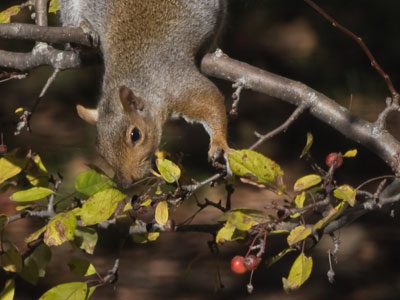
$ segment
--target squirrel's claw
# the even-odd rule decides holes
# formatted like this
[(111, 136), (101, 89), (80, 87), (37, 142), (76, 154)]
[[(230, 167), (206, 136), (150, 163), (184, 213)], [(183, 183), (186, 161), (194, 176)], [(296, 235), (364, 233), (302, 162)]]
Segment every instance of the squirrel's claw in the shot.
[(80, 23), (80, 27), (83, 31), (90, 41), (93, 47), (97, 48), (100, 44), (100, 38), (98, 34), (93, 30), (92, 26), (85, 20)]
[(213, 166), (217, 168), (224, 169), (226, 169), (228, 176), (232, 175), (232, 172), (230, 168), (228, 159), (227, 155), (230, 150), (231, 152), (231, 149), (224, 143), (221, 145), (214, 143), (212, 143), (210, 149), (208, 153), (209, 159)]

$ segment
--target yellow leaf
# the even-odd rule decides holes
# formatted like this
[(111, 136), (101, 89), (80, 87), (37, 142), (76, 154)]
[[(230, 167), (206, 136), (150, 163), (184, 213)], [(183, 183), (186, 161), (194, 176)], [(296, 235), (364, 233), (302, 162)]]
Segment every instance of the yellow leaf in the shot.
[(309, 277), (312, 271), (313, 263), (312, 257), (306, 257), (302, 252), (297, 258), (293, 264), (290, 270), (288, 278), (282, 278), (284, 290), (287, 292), (293, 291), (299, 288)]
[(152, 201), (151, 199), (147, 199), (149, 200), (144, 200), (146, 201), (142, 202), (140, 206), (145, 207), (147, 207), (151, 205)]
[(13, 193), (11, 197), (9, 198), (13, 201), (18, 202), (25, 202), (39, 200), (44, 198), (54, 193), (54, 191), (50, 189), (42, 187), (34, 187), (27, 190), (20, 191)]
[(133, 208), (130, 202), (128, 202), (124, 207), (123, 212), (126, 212), (132, 210)]
[(336, 198), (343, 200), (349, 203), (351, 205), (349, 206), (354, 206), (355, 202), (356, 194), (356, 192), (351, 186), (347, 185), (343, 185), (335, 189), (333, 193)]
[(148, 233), (148, 239), (149, 241), (153, 241), (157, 240), (160, 234), (159, 232), (152, 232)]
[(76, 228), (76, 217), (71, 211), (66, 213), (61, 213), (57, 215), (52, 219), (50, 221), (46, 227), (46, 230), (44, 236), (44, 241), (46, 245), (51, 246), (57, 246), (63, 244), (64, 242), (71, 241), (74, 237), (75, 232)]
[(229, 224), (225, 224), (225, 226), (221, 228), (218, 232), (216, 236), (216, 242), (219, 243), (232, 240), (232, 237), (235, 231), (235, 227), (234, 226)]
[(304, 147), (300, 156), (300, 158), (304, 157), (304, 155), (306, 155), (309, 151), (313, 143), (313, 137), (311, 133), (309, 132), (307, 132), (307, 139), (305, 147)]
[(0, 300), (13, 300), (14, 298), (15, 288), (15, 284), (14, 279), (11, 279), (6, 281), (4, 289), (1, 291), (0, 296)]
[(49, 5), (49, 9), (48, 12), (51, 13), (55, 13), (60, 10), (60, 5), (59, 0), (51, 0)]
[(19, 5), (15, 5), (15, 6), (10, 7), (7, 9), (1, 12), (0, 13), (0, 23), (10, 23), (10, 18), (15, 15), (17, 15), (20, 11), (20, 7)]
[(294, 185), (294, 191), (302, 191), (307, 189), (320, 183), (322, 179), (321, 178), (321, 177), (315, 174), (309, 174), (311, 175), (307, 175), (298, 179)]
[(304, 203), (306, 198), (306, 196), (305, 192), (300, 193), (302, 194), (296, 196), (295, 201), (295, 203), (298, 208), (302, 208), (304, 207)]
[(235, 175), (248, 178), (258, 183), (267, 183), (274, 182), (277, 178), (282, 176), (283, 172), (278, 164), (261, 154), (254, 151), (245, 149), (246, 150), (236, 150), (228, 153), (228, 158), (230, 167)]
[(167, 223), (169, 216), (168, 207), (168, 203), (165, 201), (160, 201), (157, 205), (155, 211), (155, 219), (157, 223), (163, 226)]
[(345, 157), (354, 157), (356, 156), (358, 152), (357, 149), (353, 149), (348, 151), (342, 156)]
[(301, 225), (299, 226), (298, 226), (292, 230), (287, 238), (287, 243), (288, 241), (289, 246), (291, 246), (299, 242), (304, 240), (312, 233), (312, 229), (311, 228), (307, 228), (302, 225)]
[(173, 183), (178, 181), (181, 175), (181, 171), (179, 167), (174, 163), (171, 161), (167, 159), (158, 159), (157, 158), (156, 163), (158, 170), (165, 181), (169, 183)]
[(29, 157), (28, 159), (21, 149), (15, 149), (1, 158), (0, 159), (0, 184), (7, 180), (8, 179), (13, 177), (19, 174), (26, 165), (29, 159)]
[(24, 112), (24, 108), (20, 107), (16, 109), (14, 113), (17, 114), (23, 113)]

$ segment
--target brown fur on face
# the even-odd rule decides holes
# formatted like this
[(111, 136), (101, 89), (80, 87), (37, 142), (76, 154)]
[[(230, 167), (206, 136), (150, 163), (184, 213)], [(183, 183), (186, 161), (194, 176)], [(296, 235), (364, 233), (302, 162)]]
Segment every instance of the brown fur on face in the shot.
[[(96, 122), (98, 133), (97, 147), (99, 152), (102, 156), (115, 171), (116, 181), (127, 187), (135, 181), (141, 179), (150, 171), (152, 159), (155, 151), (157, 150), (161, 135), (161, 127), (154, 121), (154, 117), (150, 109), (140, 97), (135, 96), (131, 89), (125, 86), (121, 86), (112, 96), (116, 101), (103, 101), (104, 105), (97, 110), (88, 109), (81, 106), (78, 108), (79, 114), (85, 121)], [(132, 140), (132, 131), (140, 132), (138, 140)], [(114, 106), (110, 103), (116, 103), (119, 105)], [(133, 136), (137, 138), (138, 134)], [(94, 115), (98, 117), (93, 118)]]

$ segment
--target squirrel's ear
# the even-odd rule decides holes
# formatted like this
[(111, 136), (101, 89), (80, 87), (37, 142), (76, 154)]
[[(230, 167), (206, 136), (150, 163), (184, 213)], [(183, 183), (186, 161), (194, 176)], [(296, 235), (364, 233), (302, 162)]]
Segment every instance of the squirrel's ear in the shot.
[(132, 90), (125, 86), (121, 86), (119, 90), (119, 94), (121, 103), (123, 107), (125, 112), (130, 112), (133, 110), (137, 110), (142, 111), (144, 108), (144, 104), (143, 100), (139, 97), (135, 96)]
[(81, 105), (77, 105), (76, 107), (79, 117), (85, 121), (90, 124), (95, 125), (98, 119), (98, 113), (97, 109), (90, 109), (86, 108)]

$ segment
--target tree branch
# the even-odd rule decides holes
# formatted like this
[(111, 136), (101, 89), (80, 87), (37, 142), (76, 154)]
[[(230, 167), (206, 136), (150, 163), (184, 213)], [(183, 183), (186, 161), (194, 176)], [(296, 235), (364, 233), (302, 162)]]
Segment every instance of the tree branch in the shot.
[(81, 45), (90, 47), (91, 45), (90, 41), (87, 35), (84, 34), (81, 28), (69, 27), (44, 27), (36, 25), (31, 24), (17, 23), (11, 23), (7, 24), (0, 24), (0, 34), (1, 38), (10, 39), (37, 41), (51, 43), (73, 43)]
[(370, 123), (351, 114), (349, 110), (341, 106), (331, 99), (300, 82), (289, 79), (257, 68), (242, 62), (232, 59), (217, 52), (213, 54), (207, 54), (203, 59), (201, 63), (201, 70), (207, 75), (235, 82), (240, 78), (244, 78), (246, 82), (246, 88), (254, 90), (285, 101), (297, 106), (309, 106), (309, 110), (312, 115), (329, 125), (349, 138), (361, 144), (374, 152), (390, 166), (396, 174), (400, 174), (400, 165), (399, 161), (400, 151), (400, 143), (390, 134), (386, 130), (382, 130), (377, 124)]

